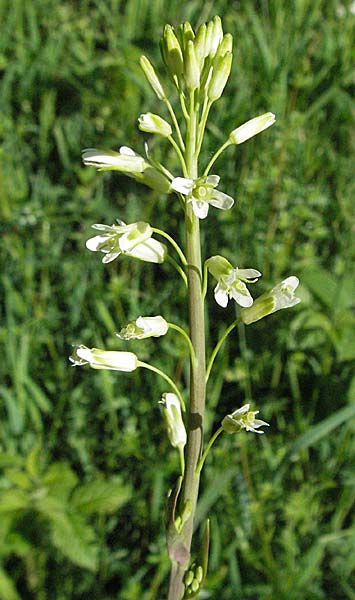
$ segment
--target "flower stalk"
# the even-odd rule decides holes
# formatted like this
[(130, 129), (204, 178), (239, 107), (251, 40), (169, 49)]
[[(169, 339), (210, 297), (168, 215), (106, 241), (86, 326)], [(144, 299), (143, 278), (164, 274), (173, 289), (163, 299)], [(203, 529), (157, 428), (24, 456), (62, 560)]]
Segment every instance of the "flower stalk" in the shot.
[[(115, 152), (89, 148), (83, 152), (84, 164), (103, 170), (119, 171), (159, 193), (176, 194), (182, 208), (185, 228), (184, 241), (181, 245), (168, 233), (143, 221), (127, 224), (122, 221), (112, 225), (97, 224), (92, 227), (101, 232), (87, 241), (87, 249), (103, 253), (102, 263), (135, 259), (157, 264), (165, 261), (177, 270), (187, 288), (189, 333), (179, 325), (170, 323), (161, 315), (134, 317), (117, 335), (125, 343), (164, 336), (170, 328), (183, 336), (188, 345), (190, 362), (189, 402), (186, 410), (182, 392), (170, 376), (150, 363), (140, 361), (133, 352), (109, 351), (79, 345), (70, 359), (75, 366), (88, 365), (93, 368), (129, 372), (139, 368), (148, 369), (166, 381), (172, 391), (164, 393), (159, 403), (169, 442), (179, 453), (180, 471), (176, 484), (168, 497), (166, 515), (166, 537), (171, 569), (167, 600), (186, 600), (199, 594), (207, 573), (209, 538), (209, 522), (207, 522), (198, 563), (190, 558), (201, 471), (208, 453), (221, 433), (238, 433), (243, 431), (263, 433), (259, 428), (268, 424), (255, 417), (259, 411), (250, 411), (249, 403), (227, 415), (204, 449), (203, 440), (206, 388), (217, 355), (228, 335), (242, 322), (247, 325), (279, 310), (293, 306), (300, 301), (294, 294), (299, 279), (292, 275), (255, 300), (247, 286), (257, 283), (261, 274), (257, 269), (234, 267), (224, 256), (216, 255), (202, 260), (200, 224), (208, 215), (210, 207), (226, 210), (232, 209), (234, 198), (216, 189), (220, 180), (219, 174), (208, 174), (215, 162), (227, 147), (240, 144), (268, 128), (275, 120), (273, 113), (265, 113), (234, 129), (228, 138), (212, 156), (206, 167), (199, 172), (199, 157), (210, 109), (223, 93), (231, 70), (232, 58), (232, 38), (229, 33), (224, 35), (220, 18), (216, 17), (207, 24), (202, 24), (195, 34), (190, 24), (185, 23), (176, 29), (166, 24), (161, 42), (161, 52), (168, 74), (176, 89), (180, 104), (183, 126), (179, 122), (165, 90), (149, 59), (143, 56), (140, 62), (147, 81), (169, 114), (170, 122), (157, 114), (149, 112), (141, 115), (138, 121), (140, 130), (172, 145), (182, 173), (173, 174), (150, 154), (149, 143), (145, 143), (145, 158), (125, 145)], [(213, 294), (219, 307), (226, 308), (230, 299), (240, 305), (237, 319), (227, 327), (212, 351), (206, 368), (205, 308), (209, 274), (217, 281)], [(163, 237), (169, 244), (169, 248), (154, 238), (153, 233)], [(169, 249), (176, 257), (170, 256)]]

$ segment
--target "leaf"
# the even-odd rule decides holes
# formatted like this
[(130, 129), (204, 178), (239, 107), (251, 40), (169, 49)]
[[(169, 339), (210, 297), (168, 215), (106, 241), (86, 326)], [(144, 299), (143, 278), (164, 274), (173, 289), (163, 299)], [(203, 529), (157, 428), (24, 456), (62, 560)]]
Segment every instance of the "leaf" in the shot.
[(30, 451), (26, 459), (26, 468), (27, 472), (31, 478), (35, 479), (39, 478), (41, 472), (42, 460), (41, 461), (43, 451), (41, 439), (38, 439), (37, 441)]
[(338, 297), (338, 282), (337, 278), (331, 275), (326, 271), (320, 268), (315, 269), (307, 269), (302, 274), (302, 284), (309, 288), (314, 295), (324, 304), (330, 308), (334, 305)]
[(355, 402), (353, 402), (312, 427), (307, 431), (296, 439), (296, 440), (287, 451), (277, 468), (276, 481), (282, 476), (287, 464), (294, 455), (307, 448), (317, 443), (320, 439), (329, 434), (337, 427), (355, 415)]
[(18, 594), (14, 584), (6, 572), (0, 566), (0, 596), (1, 600), (22, 600)]
[(0, 514), (5, 513), (9, 513), (16, 512), (20, 510), (25, 510), (28, 506), (28, 497), (23, 491), (13, 488), (0, 493)]
[(62, 462), (57, 462), (50, 465), (42, 479), (42, 483), (49, 488), (48, 493), (52, 496), (65, 501), (66, 500), (77, 483), (78, 479), (76, 475), (66, 463)]
[(71, 503), (76, 509), (85, 514), (90, 514), (96, 512), (100, 514), (109, 514), (114, 512), (130, 498), (131, 492), (129, 488), (125, 487), (120, 483), (116, 481), (112, 481), (96, 480), (82, 485), (75, 490), (71, 499)]
[(94, 531), (84, 520), (79, 514), (69, 514), (64, 512), (51, 513), (51, 536), (54, 546), (66, 557), (75, 564), (94, 572), (98, 569), (98, 546), (94, 544), (95, 536)]

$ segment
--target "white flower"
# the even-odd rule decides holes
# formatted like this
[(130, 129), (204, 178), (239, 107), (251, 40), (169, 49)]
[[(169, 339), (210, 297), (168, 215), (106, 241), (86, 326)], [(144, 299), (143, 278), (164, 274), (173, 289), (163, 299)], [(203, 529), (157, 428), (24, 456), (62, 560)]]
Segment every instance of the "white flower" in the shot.
[(129, 322), (126, 327), (123, 328), (117, 336), (125, 340), (136, 339), (145, 339), (149, 337), (159, 337), (165, 335), (168, 330), (168, 324), (162, 316), (146, 317), (139, 316), (135, 321)]
[(234, 144), (240, 144), (261, 132), (272, 125), (275, 121), (275, 114), (269, 112), (252, 119), (237, 128), (233, 130), (229, 136), (229, 140)]
[(250, 404), (246, 404), (239, 409), (228, 415), (223, 419), (221, 424), (224, 430), (228, 433), (234, 433), (239, 432), (243, 429), (256, 433), (261, 434), (265, 432), (257, 430), (262, 426), (268, 426), (269, 424), (259, 419), (255, 419), (255, 415), (257, 415), (260, 411), (249, 411)]
[(234, 268), (223, 256), (217, 255), (208, 259), (206, 262), (209, 272), (216, 278), (218, 283), (214, 290), (215, 299), (218, 304), (224, 308), (228, 305), (228, 300), (232, 297), (241, 307), (250, 307), (253, 303), (253, 299), (245, 284), (255, 283), (262, 274), (255, 269), (244, 269)]
[(163, 415), (170, 443), (174, 447), (183, 447), (186, 445), (187, 437), (185, 428), (181, 413), (181, 407), (179, 399), (174, 393), (165, 393), (159, 402)]
[(99, 171), (115, 170), (132, 177), (136, 180), (159, 192), (170, 193), (170, 180), (162, 171), (152, 165), (149, 159), (145, 159), (126, 146), (121, 146), (118, 152), (101, 150), (93, 148), (83, 150), (82, 155), (83, 161), (86, 166), (92, 166), (97, 167)]
[(72, 362), (74, 366), (80, 366), (88, 364), (95, 369), (104, 369), (131, 372), (135, 370), (138, 366), (138, 358), (133, 352), (107, 351), (95, 348), (90, 349), (83, 345), (79, 345), (75, 350), (69, 360)]
[(256, 299), (255, 300), (252, 307), (242, 309), (240, 315), (241, 320), (246, 324), (249, 324), (257, 321), (264, 317), (281, 309), (292, 307), (299, 303), (301, 300), (293, 294), (299, 283), (297, 276), (290, 276), (277, 285), (271, 290), (263, 294)]
[(209, 176), (199, 178), (195, 180), (181, 177), (175, 177), (171, 183), (171, 189), (182, 194), (187, 196), (187, 202), (192, 202), (193, 211), (198, 218), (203, 219), (207, 216), (210, 205), (223, 210), (226, 210), (232, 207), (234, 203), (234, 199), (226, 194), (215, 189), (219, 183), (220, 177), (216, 175), (209, 175)]
[(142, 173), (147, 166), (145, 159), (137, 154), (130, 148), (122, 146), (118, 152), (100, 150), (93, 148), (83, 149), (82, 156), (83, 161), (86, 166), (92, 166), (96, 167), (100, 170), (116, 170), (128, 173)]
[(103, 263), (108, 263), (112, 261), (121, 254), (124, 254), (147, 262), (160, 263), (164, 261), (166, 254), (166, 247), (158, 241), (151, 238), (152, 234), (152, 230), (149, 224), (143, 222), (139, 222), (127, 225), (123, 221), (118, 221), (118, 225), (114, 225), (110, 226), (102, 224), (96, 224), (91, 227), (104, 233), (93, 237), (87, 240), (86, 247), (92, 251), (100, 251), (104, 253)]

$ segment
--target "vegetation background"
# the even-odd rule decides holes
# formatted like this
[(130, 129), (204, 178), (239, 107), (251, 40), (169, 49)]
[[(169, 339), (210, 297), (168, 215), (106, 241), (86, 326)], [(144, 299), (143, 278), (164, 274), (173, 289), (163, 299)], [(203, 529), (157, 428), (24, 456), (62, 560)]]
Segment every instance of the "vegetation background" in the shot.
[[(226, 600), (355, 600), (355, 424), (355, 266), (354, 156), (355, 148), (355, 5), (347, 0), (192, 0), (186, 4), (178, 0), (0, 0), (0, 106), (1, 323), (0, 336), (0, 599), (4, 600), (151, 600), (164, 598), (169, 565), (165, 548), (163, 514), (166, 495), (176, 476), (177, 458), (167, 442), (156, 402), (166, 387), (150, 373), (121, 374), (69, 368), (68, 358), (73, 343), (116, 349), (128, 349), (114, 334), (123, 324), (141, 314), (161, 314), (184, 325), (187, 301), (168, 265), (154, 266), (123, 259), (106, 266), (84, 247), (92, 223), (146, 220), (179, 238), (181, 217), (177, 203), (114, 173), (99, 174), (81, 164), (80, 151), (86, 146), (116, 148), (125, 143), (142, 153), (143, 141), (135, 120), (144, 111), (162, 110), (139, 69), (139, 57), (144, 52), (163, 74), (157, 41), (164, 24), (191, 21), (193, 27), (219, 14), (235, 41), (234, 65), (224, 98), (213, 106), (203, 157), (205, 161), (231, 130), (248, 119), (269, 110), (278, 116), (275, 126), (242, 146), (227, 151), (216, 165), (225, 191), (237, 199), (234, 209), (223, 214), (212, 211), (204, 224), (206, 256), (223, 253), (236, 265), (261, 269), (260, 293), (291, 273), (300, 276), (302, 303), (294, 309), (271, 316), (232, 337), (219, 358), (208, 398), (208, 429), (213, 431), (226, 413), (251, 400), (271, 426), (264, 435), (223, 436), (216, 445), (204, 474), (198, 520), (211, 517), (212, 533), (209, 574), (202, 597)], [(160, 340), (130, 344), (129, 348), (166, 370), (184, 386), (187, 365), (184, 345), (171, 334)], [(234, 317), (234, 307), (221, 310), (210, 295), (211, 344)], [(153, 143), (155, 152), (176, 168), (172, 152)]]

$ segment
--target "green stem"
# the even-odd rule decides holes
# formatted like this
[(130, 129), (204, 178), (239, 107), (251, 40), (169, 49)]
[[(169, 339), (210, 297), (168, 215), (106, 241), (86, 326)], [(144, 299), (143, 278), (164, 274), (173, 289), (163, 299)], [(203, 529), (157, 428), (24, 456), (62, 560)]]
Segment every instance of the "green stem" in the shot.
[(187, 173), (185, 161), (181, 151), (178, 145), (172, 136), (168, 136), (168, 139), (174, 148), (177, 155), (179, 159), (183, 173), (183, 174), (186, 178), (187, 174)]
[(214, 163), (224, 150), (232, 144), (228, 139), (216, 152), (211, 159), (204, 171), (203, 176), (207, 176), (210, 170)]
[(169, 255), (166, 257), (166, 261), (170, 263), (175, 268), (182, 278), (186, 286), (188, 285), (187, 282), (187, 278), (186, 274), (179, 264), (171, 257)]
[(179, 143), (182, 150), (183, 151), (185, 150), (185, 146), (184, 142), (182, 138), (181, 132), (175, 113), (169, 100), (167, 99), (164, 100), (166, 104), (172, 119), (178, 138)]
[(182, 112), (186, 121), (189, 122), (190, 118), (190, 116), (187, 110), (185, 101), (184, 96), (181, 92), (179, 95)]
[(223, 427), (220, 427), (213, 435), (210, 439), (203, 454), (196, 467), (197, 472), (201, 471), (208, 453), (213, 444), (216, 440), (219, 435), (223, 432)]
[(240, 319), (236, 319), (225, 331), (217, 343), (211, 355), (208, 365), (206, 373), (206, 383), (207, 383), (216, 357), (220, 349), (228, 335), (230, 334), (237, 325)]
[(184, 476), (185, 470), (185, 466), (184, 451), (184, 447), (180, 445), (178, 448), (179, 456), (180, 460), (181, 472), (182, 477)]
[(174, 323), (168, 322), (169, 329), (170, 328), (175, 330), (178, 332), (184, 337), (188, 344), (190, 352), (191, 361), (193, 365), (195, 364), (195, 360), (196, 360), (194, 348), (193, 346), (190, 338), (186, 331), (182, 328)]
[(180, 401), (182, 408), (184, 412), (186, 411), (185, 404), (182, 396), (179, 390), (176, 385), (170, 377), (165, 373), (158, 368), (154, 366), (144, 362), (138, 361), (138, 367), (146, 368), (146, 369), (151, 371), (157, 374), (167, 381), (175, 393), (178, 397)]
[(202, 290), (203, 298), (205, 298), (207, 293), (208, 277), (208, 269), (205, 261), (203, 269), (203, 283)]
[(207, 96), (206, 94), (202, 111), (201, 119), (199, 127), (198, 136), (198, 155), (200, 152), (201, 148), (204, 134), (208, 116), (212, 103), (213, 102), (209, 101)]
[(174, 248), (178, 254), (183, 265), (187, 267), (187, 260), (183, 252), (180, 247), (177, 243), (169, 234), (162, 230), (157, 228), (152, 228), (152, 231), (166, 238), (169, 242)]

